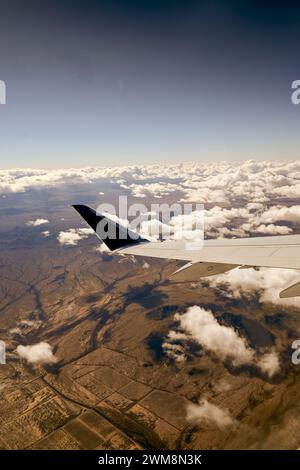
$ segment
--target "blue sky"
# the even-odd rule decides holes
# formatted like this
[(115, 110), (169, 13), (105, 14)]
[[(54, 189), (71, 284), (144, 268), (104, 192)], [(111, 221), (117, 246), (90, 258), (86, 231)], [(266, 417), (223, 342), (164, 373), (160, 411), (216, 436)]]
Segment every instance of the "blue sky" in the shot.
[(295, 49), (300, 33), (300, 12), (289, 3), (279, 6), (266, 2), (263, 8), (253, 2), (218, 2), (157, 2), (107, 2), (81, 1), (45, 2), (42, 10), (37, 2), (29, 0), (28, 9), (24, 12), (19, 1), (4, 2), (0, 23), (0, 78), (7, 84), (7, 105), (0, 105), (0, 145), (1, 167), (62, 167), (92, 165), (116, 165), (165, 161), (269, 159), (297, 159), (299, 155), (300, 133), (300, 108), (291, 104), (291, 82), (300, 78)]

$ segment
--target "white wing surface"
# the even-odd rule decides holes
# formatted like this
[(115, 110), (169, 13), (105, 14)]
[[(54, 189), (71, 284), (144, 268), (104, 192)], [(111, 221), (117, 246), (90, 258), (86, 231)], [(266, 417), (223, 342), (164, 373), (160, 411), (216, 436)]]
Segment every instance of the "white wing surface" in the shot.
[[(231, 239), (205, 240), (201, 246), (196, 243), (181, 241), (174, 241), (152, 242), (137, 233), (133, 237), (133, 232), (103, 214), (98, 214), (92, 209), (82, 204), (73, 206), (93, 229), (97, 235), (108, 247), (111, 251), (129, 255), (186, 261), (185, 265), (171, 275), (172, 278), (189, 281), (222, 273), (237, 267), (264, 267), (275, 268), (300, 269), (300, 235), (277, 236)], [(298, 283), (284, 290), (280, 295), (285, 298), (300, 295), (300, 284)], [(108, 236), (102, 230), (106, 225)]]

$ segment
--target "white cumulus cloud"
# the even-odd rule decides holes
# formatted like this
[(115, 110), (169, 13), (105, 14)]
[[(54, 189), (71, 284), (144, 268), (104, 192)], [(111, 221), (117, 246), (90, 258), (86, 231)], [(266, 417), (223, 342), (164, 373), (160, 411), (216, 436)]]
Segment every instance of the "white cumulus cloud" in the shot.
[(77, 245), (79, 241), (84, 239), (88, 237), (90, 235), (94, 233), (93, 229), (89, 228), (83, 228), (75, 229), (73, 228), (66, 231), (63, 231), (59, 232), (57, 239), (61, 245), (69, 245), (73, 246)]
[(41, 218), (36, 218), (38, 219), (28, 221), (26, 224), (28, 226), (36, 227), (39, 226), (46, 224), (50, 223), (49, 222), (49, 220)]
[(101, 243), (100, 245), (95, 248), (95, 252), (96, 251), (102, 254), (107, 253), (111, 252), (110, 251), (107, 245), (104, 244), (106, 243)]
[(193, 424), (200, 424), (212, 425), (217, 427), (222, 430), (231, 425), (235, 423), (231, 416), (228, 410), (222, 409), (214, 404), (210, 403), (205, 399), (201, 399), (199, 404), (189, 404), (187, 408), (187, 421)]
[(258, 364), (262, 371), (271, 377), (280, 370), (280, 365), (278, 356), (275, 352), (271, 352), (266, 354), (259, 360)]
[(261, 302), (280, 304), (291, 305), (300, 307), (300, 297), (281, 299), (279, 296), (280, 291), (293, 284), (299, 281), (300, 276), (298, 270), (274, 268), (262, 268), (256, 269), (250, 268), (248, 269), (235, 269), (227, 273), (216, 276), (209, 280), (211, 287), (225, 289), (229, 296), (236, 298), (240, 298), (244, 296), (256, 294)]
[(26, 346), (20, 345), (17, 348), (17, 352), (21, 359), (25, 359), (29, 363), (34, 365), (43, 364), (52, 364), (58, 361), (52, 351), (52, 347), (48, 343), (44, 342), (39, 342), (41, 343)]
[(179, 331), (171, 330), (167, 336), (165, 341), (163, 347), (167, 355), (179, 362), (183, 362), (186, 358), (184, 345), (187, 340), (192, 340), (199, 344), (206, 350), (214, 353), (221, 361), (230, 360), (235, 367), (243, 365), (252, 365), (256, 366), (264, 373), (271, 377), (280, 370), (280, 365), (278, 356), (274, 351), (270, 351), (260, 356), (248, 344), (245, 338), (239, 335), (233, 327), (223, 325), (218, 322), (211, 311), (198, 306), (194, 306), (188, 308), (184, 314), (175, 314), (175, 318), (179, 323)]
[(181, 329), (190, 335), (194, 340), (200, 344), (206, 349), (213, 352), (219, 357), (224, 360), (228, 358), (232, 359), (235, 365), (239, 365), (252, 362), (254, 354), (253, 350), (249, 348), (244, 338), (240, 337), (233, 328), (219, 324), (213, 315), (211, 311), (202, 308), (198, 306), (194, 306), (189, 308), (186, 313), (182, 315), (178, 314), (175, 315), (175, 319), (179, 321)]

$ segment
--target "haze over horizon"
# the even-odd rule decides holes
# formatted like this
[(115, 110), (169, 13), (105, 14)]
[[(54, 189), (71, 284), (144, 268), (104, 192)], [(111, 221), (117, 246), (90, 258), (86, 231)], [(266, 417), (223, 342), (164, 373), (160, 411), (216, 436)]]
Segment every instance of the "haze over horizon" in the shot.
[(28, 1), (25, 11), (20, 0), (12, 0), (1, 4), (0, 31), (0, 79), (5, 81), (7, 88), (7, 105), (0, 105), (0, 140), (1, 168), (25, 167), (54, 168), (148, 164), (162, 162), (242, 160), (293, 160), (298, 159), (300, 108), (291, 103), (291, 83), (300, 77), (295, 48), (300, 39), (300, 7), (293, 2), (278, 4), (267, 2), (208, 1), (160, 2), (156, 0), (139, 2), (133, 0), (104, 2), (89, 0), (84, 3), (77, 1), (43, 1), (43, 8), (34, 0)]

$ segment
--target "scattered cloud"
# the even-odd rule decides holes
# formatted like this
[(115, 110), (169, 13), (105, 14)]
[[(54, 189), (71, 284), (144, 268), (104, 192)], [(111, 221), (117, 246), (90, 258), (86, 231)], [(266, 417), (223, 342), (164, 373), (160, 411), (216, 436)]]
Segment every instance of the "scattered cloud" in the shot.
[(100, 245), (95, 248), (95, 252), (96, 251), (102, 254), (107, 253), (111, 252), (110, 251), (106, 244), (105, 243), (101, 243)]
[(187, 421), (193, 424), (206, 425), (211, 425), (215, 426), (221, 430), (223, 430), (229, 426), (233, 425), (235, 423), (227, 409), (222, 409), (214, 404), (210, 403), (205, 399), (203, 399), (197, 404), (189, 404), (187, 408)]
[(20, 328), (18, 327), (13, 327), (15, 328), (11, 328), (9, 331), (9, 333), (14, 334), (18, 334), (18, 335), (22, 334), (22, 332)]
[(28, 226), (36, 227), (39, 226), (46, 224), (50, 223), (49, 222), (49, 220), (41, 218), (39, 218), (37, 219), (28, 221), (26, 224)]
[(68, 245), (73, 246), (77, 245), (79, 241), (84, 239), (88, 237), (90, 235), (94, 233), (93, 229), (89, 228), (83, 228), (75, 229), (73, 228), (66, 231), (63, 231), (59, 232), (57, 239), (61, 245)]
[(225, 380), (222, 379), (218, 382), (213, 384), (214, 390), (218, 393), (223, 393), (227, 392), (231, 389), (231, 385)]
[[(77, 184), (95, 184), (95, 194), (104, 195), (102, 189), (111, 184), (126, 188), (131, 195), (137, 198), (164, 198), (164, 202), (180, 198), (182, 202), (205, 203), (204, 228), (206, 238), (241, 237), (269, 235), (285, 235), (300, 232), (300, 206), (297, 202), (300, 197), (300, 161), (273, 161), (257, 162), (249, 160), (244, 162), (194, 163), (164, 164), (115, 167), (75, 168), (55, 170), (31, 169), (16, 169), (0, 170), (0, 193), (4, 196), (10, 193), (23, 192), (33, 188), (55, 188), (60, 185)], [(277, 274), (269, 269), (256, 272), (249, 270), (248, 273), (235, 270), (211, 280), (221, 289), (221, 283), (226, 285), (233, 281), (234, 289), (229, 287), (224, 290), (231, 296), (241, 295), (245, 292), (252, 293), (257, 291), (261, 301), (295, 305), (299, 305), (299, 299), (279, 299), (278, 293), (283, 287), (283, 282), (288, 281), (294, 283), (295, 271)], [(202, 240), (202, 230), (195, 230), (199, 216), (195, 210), (192, 214), (183, 216), (174, 216), (168, 224), (155, 220), (142, 222), (140, 232), (157, 240), (159, 233), (169, 240), (187, 239), (195, 241)], [(59, 232), (58, 241), (63, 245), (76, 245), (90, 234), (89, 229), (70, 229)], [(48, 223), (46, 219), (29, 220), (27, 225), (32, 227)], [(120, 220), (121, 223), (128, 225), (128, 220)], [(43, 231), (42, 235), (47, 237), (49, 231)], [(103, 251), (107, 248), (103, 245), (99, 250)]]
[(300, 298), (297, 297), (293, 298), (281, 299), (278, 293), (290, 285), (296, 283), (299, 278), (299, 273), (297, 270), (276, 268), (242, 269), (237, 268), (224, 274), (210, 278), (209, 280), (210, 286), (224, 291), (229, 296), (235, 298), (240, 298), (244, 296), (251, 296), (255, 294), (261, 302), (296, 306), (300, 307)]
[(218, 322), (211, 311), (198, 306), (194, 306), (188, 308), (184, 314), (175, 314), (174, 318), (179, 324), (179, 331), (171, 330), (168, 334), (164, 343), (163, 347), (167, 355), (178, 362), (184, 362), (186, 358), (185, 345), (187, 342), (192, 340), (202, 346), (205, 350), (213, 353), (222, 361), (230, 360), (234, 367), (245, 365), (253, 365), (257, 367), (264, 373), (271, 377), (280, 370), (280, 365), (278, 355), (272, 351), (259, 356), (256, 351), (249, 346), (245, 338), (239, 335), (233, 327), (223, 325)]
[(44, 342), (39, 342), (41, 343), (26, 346), (20, 345), (17, 348), (17, 352), (21, 359), (25, 359), (29, 363), (34, 365), (43, 364), (52, 364), (58, 361), (52, 351), (52, 347), (48, 343)]
[(180, 322), (180, 328), (194, 340), (208, 350), (214, 352), (217, 356), (223, 360), (230, 358), (235, 366), (253, 362), (254, 351), (248, 347), (245, 339), (239, 336), (233, 328), (219, 324), (210, 310), (206, 310), (198, 306), (194, 306), (189, 308), (184, 315), (176, 314), (174, 319)]
[(280, 365), (278, 356), (275, 352), (271, 352), (271, 353), (266, 354), (259, 360), (258, 364), (261, 370), (265, 373), (270, 377), (271, 377), (280, 370)]
[(12, 334), (18, 334), (20, 335), (24, 333), (24, 329), (31, 328), (29, 329), (34, 329), (39, 327), (41, 323), (41, 321), (40, 320), (36, 320), (32, 321), (32, 320), (23, 319), (18, 322), (17, 323), (15, 327), (10, 329), (9, 332)]
[(40, 233), (46, 238), (50, 236), (50, 232), (51, 231), (47, 230)]

